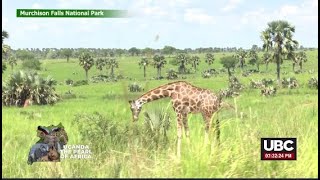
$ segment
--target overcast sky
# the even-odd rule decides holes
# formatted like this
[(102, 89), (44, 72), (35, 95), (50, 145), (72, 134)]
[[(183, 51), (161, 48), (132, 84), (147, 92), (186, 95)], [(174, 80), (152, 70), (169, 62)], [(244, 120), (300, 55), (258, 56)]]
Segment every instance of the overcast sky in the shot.
[[(318, 47), (318, 0), (312, 0), (22, 0), (4, 0), (2, 12), (2, 28), (9, 32), (10, 38), (4, 42), (14, 49), (21, 48), (81, 48), (128, 48), (132, 47), (143, 48), (147, 47), (156, 48), (161, 48), (166, 45), (182, 48), (215, 47), (239, 47), (248, 48), (255, 44), (261, 47), (262, 43), (260, 36), (261, 31), (266, 28), (268, 22), (279, 19), (286, 20), (297, 28), (293, 37), (306, 47)], [(129, 18), (101, 18), (97, 19), (79, 18), (16, 18), (16, 9), (28, 9), (26, 8), (63, 9), (119, 9), (128, 10), (135, 15)], [(156, 36), (160, 37), (157, 41)]]

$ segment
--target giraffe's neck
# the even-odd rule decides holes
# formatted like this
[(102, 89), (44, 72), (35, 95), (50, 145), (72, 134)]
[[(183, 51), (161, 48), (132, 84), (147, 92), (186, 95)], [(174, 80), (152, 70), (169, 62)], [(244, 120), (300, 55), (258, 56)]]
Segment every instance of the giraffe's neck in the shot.
[(175, 85), (171, 84), (166, 84), (168, 85), (164, 85), (149, 91), (138, 98), (136, 101), (141, 106), (149, 102), (157, 100), (162, 98), (169, 97), (170, 97), (172, 93), (175, 89)]

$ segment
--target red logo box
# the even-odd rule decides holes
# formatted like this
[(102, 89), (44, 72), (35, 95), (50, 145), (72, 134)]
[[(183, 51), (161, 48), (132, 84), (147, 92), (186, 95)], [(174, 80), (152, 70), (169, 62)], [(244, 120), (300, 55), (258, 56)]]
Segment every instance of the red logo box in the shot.
[(297, 160), (297, 139), (295, 138), (261, 138), (261, 160)]

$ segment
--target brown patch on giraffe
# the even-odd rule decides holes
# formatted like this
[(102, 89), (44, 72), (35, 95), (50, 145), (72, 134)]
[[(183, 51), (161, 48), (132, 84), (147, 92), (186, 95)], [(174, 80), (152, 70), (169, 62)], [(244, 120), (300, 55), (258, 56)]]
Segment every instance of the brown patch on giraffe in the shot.
[(160, 90), (158, 89), (154, 91), (155, 94), (159, 94), (160, 92)]
[(151, 98), (153, 99), (157, 99), (159, 97), (155, 95), (152, 95)]
[(182, 86), (176, 86), (175, 89), (175, 91), (179, 91), (181, 87)]
[(163, 90), (162, 93), (165, 97), (169, 96), (169, 92), (167, 90)]

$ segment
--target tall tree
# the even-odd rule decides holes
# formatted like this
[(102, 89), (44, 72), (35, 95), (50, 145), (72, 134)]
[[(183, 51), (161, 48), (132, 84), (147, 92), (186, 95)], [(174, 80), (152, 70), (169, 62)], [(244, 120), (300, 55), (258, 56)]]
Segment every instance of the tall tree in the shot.
[(116, 58), (113, 57), (108, 59), (106, 64), (108, 69), (110, 69), (110, 76), (113, 77), (114, 77), (114, 70), (115, 68), (119, 68), (118, 61), (117, 62)]
[(265, 62), (266, 66), (266, 72), (268, 69), (268, 64), (271, 62), (272, 58), (271, 54), (269, 52), (265, 52), (263, 55), (263, 59), (262, 60), (264, 64)]
[(241, 69), (242, 71), (245, 63), (245, 60), (247, 56), (247, 52), (241, 48), (240, 48), (235, 55), (235, 56), (239, 61)]
[(215, 59), (213, 54), (209, 53), (207, 53), (205, 57), (205, 62), (209, 65), (213, 64), (213, 63)]
[(83, 68), (85, 71), (86, 77), (87, 82), (88, 80), (88, 72), (94, 64), (94, 60), (90, 54), (88, 53), (82, 53), (79, 58), (79, 63)]
[(195, 56), (197, 55), (191, 57), (192, 66), (195, 70), (196, 71), (197, 70), (197, 66), (199, 65), (200, 60), (199, 56)]
[(298, 45), (298, 42), (295, 40), (293, 40), (293, 34), (295, 31), (295, 27), (287, 22), (288, 21), (280, 20), (276, 20), (278, 21), (273, 21), (268, 23), (268, 27), (262, 32), (261, 37), (261, 38), (263, 42), (263, 49), (267, 51), (272, 50), (272, 55), (273, 59), (275, 59), (277, 66), (277, 76), (278, 84), (281, 85), (280, 76), (280, 66), (283, 61), (284, 56), (291, 54)]
[(67, 62), (69, 62), (69, 58), (71, 57), (73, 52), (72, 51), (71, 49), (67, 48), (61, 50), (61, 55), (66, 58), (67, 58)]
[(8, 39), (9, 37), (9, 35), (7, 31), (3, 30), (2, 31), (2, 45), (4, 40), (4, 39)]
[(258, 66), (257, 67), (258, 72), (259, 70), (260, 63), (261, 63), (257, 53), (256, 50), (253, 49), (249, 51), (248, 56), (249, 60), (249, 64), (254, 65)]
[(189, 56), (188, 58), (187, 54), (182, 53), (178, 55), (176, 59), (177, 63), (181, 64), (179, 66), (179, 73), (184, 73), (185, 75), (186, 71), (186, 65), (187, 65), (189, 61)]
[(12, 72), (13, 72), (13, 68), (16, 64), (17, 66), (17, 59), (13, 56), (11, 55), (8, 59), (8, 63), (11, 67)]
[(103, 71), (104, 66), (106, 66), (107, 60), (106, 58), (98, 58), (95, 62), (96, 67), (99, 71), (100, 69), (100, 74), (102, 74), (102, 69)]
[(233, 70), (238, 62), (237, 58), (234, 56), (225, 56), (221, 58), (220, 62), (223, 66), (223, 67), (227, 69), (229, 78), (231, 77), (231, 74), (232, 76), (230, 69), (232, 68)]
[(144, 79), (146, 76), (146, 68), (149, 64), (149, 62), (147, 58), (145, 57), (141, 58), (141, 59), (139, 63), (140, 68), (143, 67), (144, 75)]
[(155, 69), (156, 67), (157, 71), (157, 78), (160, 79), (161, 77), (161, 70), (165, 65), (167, 63), (164, 56), (162, 55), (155, 55), (153, 58), (153, 65)]
[(305, 52), (306, 51), (301, 51), (297, 53), (296, 56), (298, 57), (296, 57), (298, 61), (299, 67), (300, 65), (300, 70), (302, 70), (302, 64), (306, 62), (307, 62), (307, 56)]

